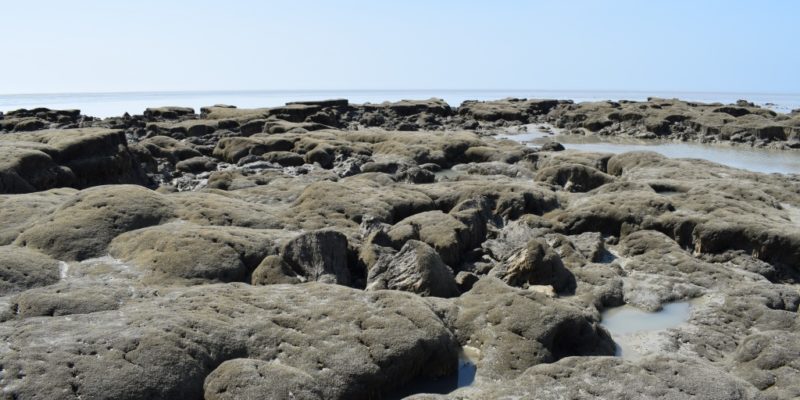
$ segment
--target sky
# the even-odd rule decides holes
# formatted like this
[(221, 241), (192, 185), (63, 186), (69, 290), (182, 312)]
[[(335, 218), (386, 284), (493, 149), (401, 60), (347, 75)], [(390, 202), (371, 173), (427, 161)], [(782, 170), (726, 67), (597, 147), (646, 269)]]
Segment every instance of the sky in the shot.
[(346, 0), (218, 1), (0, 0), (0, 94), (85, 92), (213, 90), (512, 89), (742, 92), (747, 93), (800, 93), (800, 22), (800, 1), (786, 0), (642, 0), (482, 1), (420, 0), (386, 1)]

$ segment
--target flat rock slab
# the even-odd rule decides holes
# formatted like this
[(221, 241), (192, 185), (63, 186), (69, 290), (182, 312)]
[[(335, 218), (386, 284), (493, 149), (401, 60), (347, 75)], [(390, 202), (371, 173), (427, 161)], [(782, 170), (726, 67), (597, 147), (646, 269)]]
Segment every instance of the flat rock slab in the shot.
[[(456, 366), (458, 345), (454, 337), (428, 305), (420, 298), (411, 294), (391, 291), (365, 292), (336, 285), (311, 283), (299, 285), (252, 286), (241, 284), (214, 285), (169, 291), (152, 301), (131, 303), (117, 310), (61, 317), (35, 318), (6, 322), (0, 326), (0, 361), (4, 367), (0, 382), (6, 395), (17, 398), (113, 398), (118, 399), (235, 398), (247, 394), (269, 395), (298, 384), (320, 394), (319, 398), (367, 398), (421, 374), (435, 376), (453, 372)], [(254, 369), (285, 371), (243, 380)]]

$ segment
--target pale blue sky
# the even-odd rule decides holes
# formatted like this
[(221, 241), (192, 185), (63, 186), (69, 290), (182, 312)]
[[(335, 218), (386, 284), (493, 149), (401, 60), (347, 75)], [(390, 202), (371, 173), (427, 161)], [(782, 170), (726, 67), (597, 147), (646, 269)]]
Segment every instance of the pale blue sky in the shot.
[(646, 90), (800, 93), (800, 1), (785, 0), (599, 1), (450, 1), (440, 0), (370, 1), (345, 0), (327, 1), (216, 1), (2, 0), (0, 14), (0, 93), (49, 93), (58, 92), (274, 89), (482, 89)]

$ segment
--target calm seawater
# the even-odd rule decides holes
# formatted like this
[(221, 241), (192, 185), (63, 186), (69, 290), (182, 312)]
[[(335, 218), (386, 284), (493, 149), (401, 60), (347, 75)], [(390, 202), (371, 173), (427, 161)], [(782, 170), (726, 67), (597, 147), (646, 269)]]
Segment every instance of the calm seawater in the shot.
[(744, 99), (770, 108), (778, 112), (788, 112), (794, 109), (800, 109), (800, 94), (716, 93), (686, 92), (635, 92), (613, 91), (559, 91), (537, 90), (337, 90), (319, 91), (221, 91), (97, 93), (29, 94), (0, 95), (0, 112), (24, 108), (46, 107), (57, 109), (80, 109), (83, 114), (98, 117), (120, 116), (124, 113), (141, 114), (147, 107), (170, 106), (187, 106), (199, 111), (199, 107), (217, 104), (230, 104), (242, 108), (270, 107), (282, 105), (289, 101), (316, 100), (336, 98), (346, 98), (355, 103), (394, 101), (406, 99), (427, 99), (433, 97), (442, 98), (454, 107), (466, 100), (493, 100), (509, 97), (561, 99), (571, 99), (577, 102), (608, 100), (644, 100), (649, 96), (684, 99), (692, 101), (732, 103), (739, 99)]

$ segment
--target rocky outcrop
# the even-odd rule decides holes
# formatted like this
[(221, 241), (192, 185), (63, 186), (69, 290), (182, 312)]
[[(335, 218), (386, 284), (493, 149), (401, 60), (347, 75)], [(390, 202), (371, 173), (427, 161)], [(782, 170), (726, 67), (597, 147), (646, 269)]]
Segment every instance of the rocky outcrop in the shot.
[(580, 355), (614, 355), (614, 344), (606, 331), (598, 327), (596, 322), (586, 318), (576, 309), (540, 293), (512, 288), (495, 278), (483, 278), (475, 284), (473, 288), (455, 301), (457, 309), (450, 317), (459, 341), (480, 349), (481, 358), (477, 363), (479, 376), (492, 379), (513, 378), (532, 366), (542, 363), (549, 363), (565, 357)]
[(575, 291), (575, 279), (571, 272), (565, 268), (558, 254), (545, 242), (539, 239), (532, 239), (521, 249), (491, 271), (490, 274), (498, 277), (511, 286), (522, 287), (527, 287), (534, 285), (551, 286), (556, 292)]
[(36, 108), (32, 109), (21, 109), (10, 111), (4, 114), (0, 114), (0, 132), (19, 132), (34, 131), (49, 128), (76, 128), (81, 123), (92, 119), (91, 118), (80, 115), (80, 110), (54, 110), (46, 108)]
[(57, 282), (60, 277), (60, 266), (58, 261), (37, 252), (14, 246), (0, 246), (0, 296), (6, 295), (37, 287), (50, 285)]
[(302, 234), (286, 243), (282, 248), (281, 253), (285, 262), (300, 275), (311, 281), (318, 281), (346, 285), (350, 285), (353, 279), (348, 268), (347, 257), (348, 245), (346, 236), (339, 232), (331, 230), (322, 230)]
[(596, 188), (613, 181), (613, 177), (607, 175), (593, 168), (578, 164), (562, 164), (562, 165), (540, 169), (537, 173), (534, 179), (539, 181), (558, 185), (571, 192), (585, 192)]
[[(423, 300), (410, 294), (386, 291), (368, 293), (339, 286), (313, 283), (306, 285), (251, 286), (243, 285), (215, 285), (175, 291), (162, 300), (131, 303), (118, 310), (60, 317), (15, 320), (0, 325), (0, 338), (11, 346), (2, 352), (4, 374), (0, 379), (6, 394), (20, 398), (38, 397), (59, 398), (79, 396), (89, 398), (240, 398), (246, 395), (266, 396), (272, 393), (286, 393), (299, 387), (325, 398), (371, 398), (418, 375), (439, 376), (453, 371), (457, 355), (457, 344), (451, 333)], [(258, 375), (259, 369), (278, 373)]]
[(662, 138), (686, 141), (717, 142), (730, 142), (761, 146), (784, 143), (788, 146), (793, 146), (800, 131), (786, 118), (770, 110), (745, 103), (737, 105), (707, 104), (668, 99), (651, 98), (644, 102), (629, 101), (580, 103), (562, 106), (549, 113), (544, 119), (558, 127), (573, 130), (583, 130), (591, 134), (609, 136), (629, 136), (648, 139)]
[(430, 211), (416, 214), (397, 223), (387, 233), (391, 241), (400, 245), (410, 240), (419, 240), (428, 244), (435, 250), (446, 264), (454, 266), (460, 265), (463, 254), (472, 248), (471, 233), (468, 226), (451, 215), (438, 211)]
[(374, 265), (370, 267), (367, 282), (367, 290), (375, 290), (386, 289), (406, 291), (425, 296), (448, 297), (458, 296), (459, 292), (452, 272), (433, 249), (425, 243), (414, 240), (408, 240), (396, 254), (388, 254), (378, 259)]
[(158, 194), (142, 187), (126, 185), (96, 187), (80, 192), (69, 199), (50, 215), (45, 215), (32, 226), (21, 233), (17, 238), (15, 244), (28, 247), (62, 260), (81, 260), (105, 255), (109, 244), (117, 235), (129, 231), (159, 224), (173, 217), (174, 212), (169, 200)]
[(800, 396), (800, 386), (793, 379), (800, 370), (798, 359), (800, 339), (797, 334), (783, 331), (768, 331), (754, 334), (746, 337), (738, 347), (734, 356), (737, 363), (732, 372), (753, 385), (758, 389), (764, 391), (766, 395), (776, 398), (790, 398)]
[(484, 102), (474, 101), (465, 101), (458, 109), (458, 115), (466, 116), (478, 121), (490, 121), (494, 122), (499, 120), (508, 121), (517, 121), (525, 123), (535, 122), (538, 116), (547, 114), (559, 105), (568, 105), (573, 103), (570, 101), (546, 100), (538, 100), (516, 99), (513, 98), (504, 100)]
[[(597, 398), (624, 398), (717, 399), (755, 400), (764, 398), (747, 383), (717, 368), (691, 360), (678, 358), (662, 357), (647, 359), (637, 363), (627, 362), (616, 358), (604, 357), (587, 359), (575, 357), (563, 360), (554, 364), (542, 365), (528, 369), (522, 376), (510, 381), (482, 384), (459, 390), (447, 396), (422, 395), (410, 397), (415, 400), (452, 398), (469, 399), (498, 399), (513, 398), (560, 399), (581, 397), (588, 393)], [(531, 393), (531, 388), (535, 388), (535, 394)]]
[[(798, 397), (798, 321), (800, 269), (800, 182), (797, 175), (755, 173), (694, 159), (672, 159), (649, 152), (605, 154), (527, 146), (486, 136), (500, 129), (519, 131), (548, 122), (574, 133), (710, 141), (740, 141), (757, 146), (789, 147), (797, 125), (795, 115), (778, 115), (750, 104), (708, 105), (653, 99), (646, 102), (592, 103), (516, 99), (465, 103), (458, 108), (435, 99), (359, 105), (343, 100), (298, 102), (279, 107), (249, 110), (220, 105), (194, 110), (172, 107), (147, 110), (147, 114), (97, 120), (72, 112), (25, 110), (1, 116), (0, 188), (0, 213), (0, 387), (8, 398), (238, 399), (245, 398), (375, 399), (412, 392), (418, 379), (456, 380), (459, 350), (466, 350), (477, 368), (475, 382), (448, 395), (455, 398), (687, 398), (778, 399)], [(621, 337), (602, 328), (603, 310), (625, 304), (653, 312), (674, 301), (692, 303), (687, 319), (675, 328)], [(627, 349), (618, 358), (614, 338)]]
[(152, 120), (173, 120), (188, 116), (194, 115), (194, 109), (186, 107), (165, 106), (167, 107), (149, 108), (145, 109), (143, 115), (145, 119)]
[(0, 244), (4, 245), (12, 243), (17, 237), (22, 232), (36, 223), (36, 221), (51, 213), (67, 199), (71, 197), (76, 191), (75, 189), (64, 188), (26, 194), (10, 195), (0, 195), (0, 219), (3, 223), (0, 227)]
[(238, 282), (246, 281), (252, 272), (267, 255), (277, 254), (279, 247), (289, 236), (280, 230), (275, 232), (236, 227), (200, 226), (189, 223), (179, 222), (165, 224), (131, 231), (117, 236), (109, 245), (109, 254), (119, 259), (151, 270), (156, 273), (171, 277), (205, 281)]
[(44, 190), (57, 187), (68, 187), (83, 188), (96, 185), (130, 183), (145, 184), (147, 180), (136, 159), (127, 148), (127, 142), (123, 132), (103, 129), (72, 129), (68, 130), (50, 130), (27, 133), (0, 135), (0, 148), (6, 149), (0, 157), (0, 193), (23, 193)]

